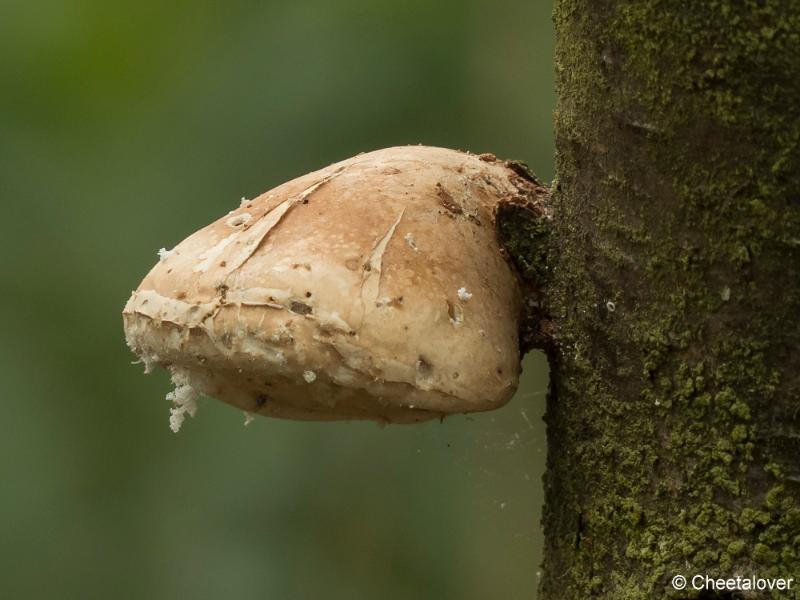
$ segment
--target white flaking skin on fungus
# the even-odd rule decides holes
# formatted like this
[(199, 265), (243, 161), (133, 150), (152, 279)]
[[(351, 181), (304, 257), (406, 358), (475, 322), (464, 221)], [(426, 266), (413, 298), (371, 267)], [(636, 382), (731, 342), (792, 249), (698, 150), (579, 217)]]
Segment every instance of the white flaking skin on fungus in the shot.
[(173, 251), (174, 250), (167, 250), (167, 249), (163, 247), (159, 249), (157, 253), (160, 261), (164, 261), (172, 255)]
[(472, 298), (473, 294), (467, 291), (466, 287), (462, 287), (457, 290), (457, 292), (458, 298), (462, 301), (466, 302)]
[(176, 433), (179, 432), (187, 414), (191, 417), (195, 417), (197, 410), (197, 399), (199, 395), (197, 391), (191, 386), (188, 373), (176, 368), (172, 375), (172, 381), (175, 386), (175, 390), (166, 395), (166, 399), (174, 404), (170, 411), (169, 425), (172, 431)]

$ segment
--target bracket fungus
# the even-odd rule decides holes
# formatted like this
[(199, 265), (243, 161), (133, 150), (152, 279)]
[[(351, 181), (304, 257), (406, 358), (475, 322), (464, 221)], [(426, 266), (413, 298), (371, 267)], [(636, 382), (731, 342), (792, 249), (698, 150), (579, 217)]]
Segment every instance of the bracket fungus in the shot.
[(169, 368), (175, 385), (171, 424), (176, 431), (186, 413), (194, 415), (196, 395), (207, 394), (253, 414), (304, 420), (366, 419), (394, 423), (415, 422), (456, 413), (489, 410), (507, 403), (517, 387), (520, 368), (519, 326), (524, 303), (520, 279), (502, 250), (495, 221), (499, 202), (533, 195), (533, 183), (492, 155), (476, 155), (439, 148), (407, 145), (363, 154), (287, 182), (252, 200), (243, 199), (240, 207), (185, 239), (172, 250), (160, 252), (160, 259), (133, 293), (122, 312), (127, 343), (149, 368), (153, 365)]

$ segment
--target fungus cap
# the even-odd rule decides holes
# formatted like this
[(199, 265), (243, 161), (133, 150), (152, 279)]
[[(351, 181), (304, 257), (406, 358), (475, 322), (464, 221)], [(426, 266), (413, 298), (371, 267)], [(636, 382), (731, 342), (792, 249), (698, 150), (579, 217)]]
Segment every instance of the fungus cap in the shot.
[(362, 154), (288, 182), (250, 201), (189, 237), (161, 257), (126, 304), (123, 314), (127, 343), (146, 364), (168, 367), (178, 388), (172, 393), (174, 429), (186, 412), (193, 414), (196, 393), (210, 395), (251, 413), (303, 420), (368, 419), (387, 422), (414, 422), (449, 414), (493, 409), (506, 403), (517, 387), (520, 362), (518, 335), (521, 295), (516, 276), (501, 251), (494, 222), (497, 202), (518, 194), (518, 177), (500, 161), (441, 148), (406, 146)]

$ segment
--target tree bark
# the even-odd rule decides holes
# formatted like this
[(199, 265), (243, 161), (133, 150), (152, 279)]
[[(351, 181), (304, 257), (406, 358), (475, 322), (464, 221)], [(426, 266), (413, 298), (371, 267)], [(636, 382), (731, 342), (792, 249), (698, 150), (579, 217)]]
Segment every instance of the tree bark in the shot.
[[(529, 263), (546, 260), (547, 274), (537, 273), (548, 319), (551, 388), (546, 417), (549, 444), (544, 517), (546, 543), (541, 595), (543, 599), (750, 597), (798, 598), (800, 587), (796, 580), (791, 591), (744, 593), (674, 590), (673, 575), (800, 577), (800, 147), (800, 2), (792, 0), (725, 0), (689, 3), (677, 0), (559, 0), (555, 9), (558, 104), (556, 114), (557, 180), (553, 182), (548, 257), (529, 255)], [(530, 239), (543, 239), (540, 225), (527, 224)]]

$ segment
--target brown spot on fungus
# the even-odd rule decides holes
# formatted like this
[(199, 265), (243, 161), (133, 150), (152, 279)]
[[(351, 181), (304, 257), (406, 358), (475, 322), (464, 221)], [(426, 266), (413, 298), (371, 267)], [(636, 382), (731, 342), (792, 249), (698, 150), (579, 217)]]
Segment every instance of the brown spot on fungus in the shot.
[(421, 355), (416, 362), (417, 371), (422, 378), (428, 378), (432, 376), (433, 372), (433, 368), (431, 364), (424, 358)]
[(436, 187), (436, 191), (440, 202), (443, 207), (453, 215), (459, 215), (463, 214), (463, 209), (461, 205), (457, 203), (446, 189), (441, 185), (443, 184), (437, 182)]
[(451, 302), (450, 300), (446, 300), (447, 312), (450, 323), (455, 326), (459, 326), (464, 322), (463, 310), (459, 304)]
[(290, 306), (290, 311), (294, 313), (304, 315), (310, 315), (313, 311), (312, 307), (302, 302), (293, 301)]

